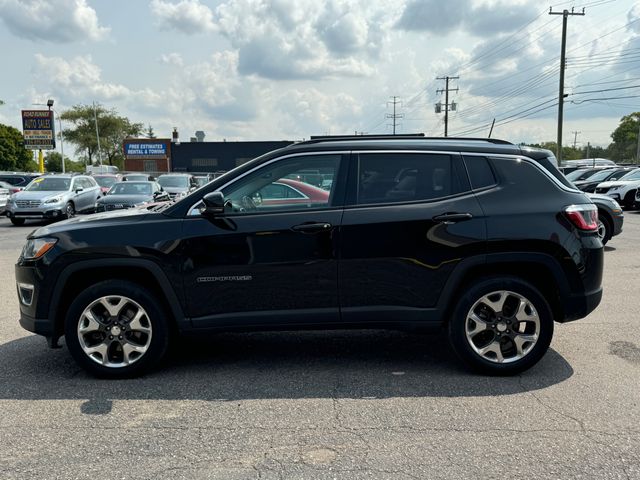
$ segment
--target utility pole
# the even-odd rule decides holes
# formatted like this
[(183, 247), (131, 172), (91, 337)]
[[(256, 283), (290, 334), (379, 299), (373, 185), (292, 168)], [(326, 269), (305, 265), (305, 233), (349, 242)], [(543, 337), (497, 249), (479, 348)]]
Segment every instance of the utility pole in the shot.
[(577, 135), (581, 133), (580, 131), (571, 131), (573, 132), (570, 132), (574, 134), (574, 138), (573, 147), (575, 150), (577, 143)]
[[(444, 92), (445, 94), (445, 98), (444, 111), (445, 115), (444, 128), (444, 137), (448, 137), (448, 111), (456, 111), (456, 106), (455, 102), (449, 103), (449, 92), (452, 91), (458, 92), (459, 88), (451, 89), (449, 87), (449, 80), (459, 79), (459, 76), (447, 76), (443, 77), (437, 77), (437, 80), (445, 80), (445, 89), (438, 89), (436, 93), (440, 94)], [(440, 101), (436, 105), (436, 113), (441, 113), (443, 106)]]
[(397, 134), (396, 133), (396, 127), (397, 123), (396, 121), (397, 119), (401, 119), (405, 116), (402, 114), (396, 114), (396, 105), (401, 104), (397, 99), (399, 97), (395, 96), (390, 97), (393, 99), (391, 102), (387, 102), (387, 105), (392, 103), (393, 107), (393, 114), (386, 114), (386, 118), (388, 118), (392, 119), (393, 123), (392, 122), (393, 130), (393, 135)]
[(96, 132), (97, 140), (97, 152), (98, 156), (99, 166), (102, 167), (102, 163), (101, 152), (100, 144), (99, 131), (97, 117), (97, 111), (96, 104), (97, 103), (93, 102), (94, 112), (94, 116)]
[(554, 12), (550, 6), (549, 15), (563, 15), (562, 41), (561, 48), (560, 73), (559, 86), (558, 115), (557, 138), (557, 156), (558, 164), (561, 165), (562, 161), (562, 138), (563, 116), (564, 86), (565, 61), (566, 45), (566, 38), (567, 20), (569, 15), (585, 16), (584, 7), (581, 12), (575, 13), (573, 7), (570, 12), (566, 9), (561, 12)]
[(640, 123), (639, 125), (637, 141), (636, 161), (636, 163), (639, 163), (640, 161)]

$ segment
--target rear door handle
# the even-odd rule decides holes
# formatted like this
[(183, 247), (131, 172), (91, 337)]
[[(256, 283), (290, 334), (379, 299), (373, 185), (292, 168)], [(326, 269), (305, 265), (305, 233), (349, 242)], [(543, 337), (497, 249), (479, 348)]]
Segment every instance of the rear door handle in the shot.
[(333, 226), (329, 223), (320, 222), (318, 223), (305, 223), (298, 225), (292, 227), (292, 230), (297, 232), (313, 234), (314, 233), (318, 233), (324, 231), (329, 231)]
[(447, 213), (439, 215), (433, 217), (432, 220), (436, 222), (439, 222), (447, 224), (452, 224), (457, 222), (469, 220), (473, 218), (473, 215), (469, 213)]

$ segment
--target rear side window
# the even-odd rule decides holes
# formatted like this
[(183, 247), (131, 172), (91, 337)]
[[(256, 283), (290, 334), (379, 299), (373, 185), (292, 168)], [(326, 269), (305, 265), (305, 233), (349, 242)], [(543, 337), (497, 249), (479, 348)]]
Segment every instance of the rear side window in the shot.
[(430, 200), (450, 196), (466, 190), (464, 178), (461, 174), (459, 157), (443, 154), (399, 153), (365, 153), (359, 154), (356, 203), (361, 204), (370, 204), (404, 202)]
[(470, 179), (471, 185), (473, 189), (479, 189), (495, 185), (497, 183), (496, 178), (489, 161), (486, 157), (465, 156), (464, 159)]

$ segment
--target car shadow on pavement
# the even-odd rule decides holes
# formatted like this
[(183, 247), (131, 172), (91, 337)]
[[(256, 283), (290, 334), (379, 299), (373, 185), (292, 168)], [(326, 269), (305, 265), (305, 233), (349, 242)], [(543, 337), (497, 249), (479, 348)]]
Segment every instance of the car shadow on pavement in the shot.
[(42, 337), (30, 336), (0, 345), (0, 399), (89, 399), (82, 412), (93, 414), (109, 413), (111, 400), (124, 399), (193, 400), (226, 401), (250, 399), (440, 397), (491, 396), (509, 395), (546, 388), (564, 381), (573, 375), (573, 369), (561, 355), (551, 349), (536, 366), (519, 376), (511, 377), (489, 377), (469, 373), (457, 362), (443, 334), (424, 335), (392, 331), (356, 331), (229, 333), (215, 335), (205, 339), (181, 339), (168, 357), (157, 370), (141, 378), (128, 380), (102, 380), (91, 377), (78, 367), (65, 348), (53, 350), (47, 348)]

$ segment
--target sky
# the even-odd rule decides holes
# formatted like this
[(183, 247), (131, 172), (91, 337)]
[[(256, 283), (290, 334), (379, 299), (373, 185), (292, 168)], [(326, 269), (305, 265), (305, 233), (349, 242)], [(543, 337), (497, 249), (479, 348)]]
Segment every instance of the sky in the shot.
[(444, 101), (442, 76), (460, 77), (450, 81), (450, 101), (456, 105), (449, 117), (449, 135), (487, 136), (493, 119), (497, 120), (491, 136), (515, 142), (543, 142), (556, 140), (562, 21), (562, 15), (549, 15), (550, 5), (556, 13), (566, 9), (585, 14), (568, 17), (564, 145), (607, 145), (622, 116), (640, 110), (640, 2), (629, 0), (589, 0), (550, 3), (528, 0), (81, 0), (0, 0), (0, 40), (3, 68), (0, 77), (0, 122), (21, 128), (20, 110), (52, 98), (58, 111), (95, 101), (153, 129), (158, 137), (169, 137), (176, 126), (183, 142), (202, 129), (206, 140), (298, 140), (322, 134), (392, 133), (392, 99), (396, 96), (396, 132), (443, 136), (444, 114), (435, 114), (435, 103)]

